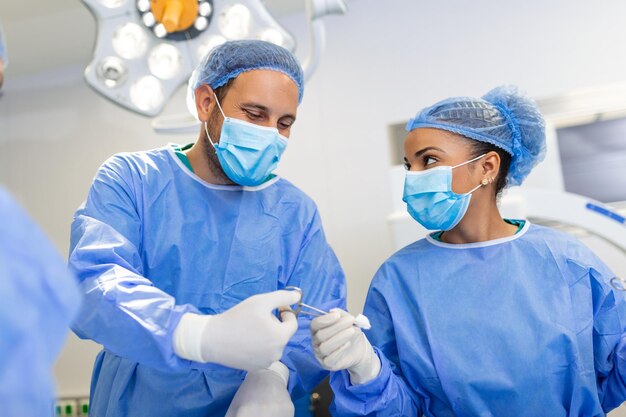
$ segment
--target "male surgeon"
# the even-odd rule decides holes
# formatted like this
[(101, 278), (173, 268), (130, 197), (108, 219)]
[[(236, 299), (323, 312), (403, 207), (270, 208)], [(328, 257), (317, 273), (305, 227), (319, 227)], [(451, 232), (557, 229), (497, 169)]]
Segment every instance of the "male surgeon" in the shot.
[(287, 144), (303, 92), (303, 71), (294, 56), (284, 48), (262, 41), (230, 41), (216, 48), (198, 65), (189, 82), (188, 103), (202, 124), (197, 141), (186, 146), (171, 145), (150, 151), (116, 154), (99, 168), (85, 202), (76, 212), (71, 232), (70, 265), (79, 278), (86, 300), (73, 329), (80, 337), (95, 340), (105, 347), (96, 360), (92, 378), (90, 415), (98, 417), (132, 416), (293, 416), (292, 400), (312, 390), (325, 375), (312, 353), (308, 321), (285, 312), (279, 320), (276, 309), (299, 302), (299, 293), (284, 289), (290, 286), (301, 287), (305, 302), (327, 309), (345, 306), (345, 279), (339, 264), (325, 238), (317, 208), (311, 199), (288, 181), (273, 173)]

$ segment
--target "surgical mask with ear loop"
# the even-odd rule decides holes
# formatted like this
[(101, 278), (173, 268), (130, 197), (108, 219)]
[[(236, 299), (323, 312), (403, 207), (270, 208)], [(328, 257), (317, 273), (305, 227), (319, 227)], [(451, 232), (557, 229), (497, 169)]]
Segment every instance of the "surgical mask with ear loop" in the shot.
[(405, 180), (403, 200), (407, 205), (407, 210), (414, 219), (427, 229), (432, 230), (442, 230), (447, 231), (452, 229), (461, 221), (468, 209), (472, 193), (482, 186), (488, 184), (488, 180), (484, 180), (477, 186), (465, 194), (458, 194), (452, 191), (452, 170), (478, 160), (487, 154), (485, 154), (455, 166), (441, 166), (417, 172), (407, 171)]
[(208, 132), (207, 122), (204, 122), (205, 132), (216, 153), (225, 174), (235, 183), (246, 186), (257, 186), (268, 180), (277, 166), (281, 156), (287, 145), (287, 139), (278, 133), (278, 129), (258, 125), (230, 117), (226, 117), (217, 98), (214, 94), (217, 105), (224, 119), (221, 130), (219, 143), (214, 143)]

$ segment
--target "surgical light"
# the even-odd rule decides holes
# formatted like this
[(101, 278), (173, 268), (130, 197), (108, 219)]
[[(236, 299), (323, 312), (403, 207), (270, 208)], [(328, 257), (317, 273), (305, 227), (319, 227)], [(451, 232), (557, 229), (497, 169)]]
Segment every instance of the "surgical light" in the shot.
[(144, 54), (147, 48), (148, 40), (146, 33), (140, 26), (134, 23), (126, 23), (115, 31), (112, 42), (115, 52), (121, 57), (127, 59), (134, 59)]
[[(231, 39), (260, 39), (275, 43), (294, 52), (297, 41), (277, 22), (266, 8), (263, 0), (82, 0), (90, 9), (96, 19), (98, 32), (92, 61), (85, 70), (85, 78), (88, 84), (101, 94), (114, 102), (142, 115), (155, 116), (159, 114), (168, 100), (182, 84), (187, 82), (192, 71), (211, 50)], [(309, 57), (304, 63), (305, 79), (310, 76), (323, 49), (323, 26), (320, 21), (322, 16), (345, 11), (343, 0), (307, 0), (307, 19), (312, 27), (309, 45)]]
[(163, 80), (169, 80), (178, 74), (181, 70), (181, 57), (178, 48), (170, 44), (163, 43), (153, 48), (149, 55), (148, 62), (149, 68), (152, 74)]
[(153, 76), (144, 76), (136, 81), (130, 88), (130, 97), (133, 104), (143, 111), (150, 112), (159, 107), (162, 106), (164, 99), (161, 82)]
[(248, 36), (250, 28), (250, 12), (247, 7), (241, 4), (235, 4), (228, 9), (220, 16), (219, 25), (220, 29), (225, 37), (231, 39), (236, 40), (245, 38)]

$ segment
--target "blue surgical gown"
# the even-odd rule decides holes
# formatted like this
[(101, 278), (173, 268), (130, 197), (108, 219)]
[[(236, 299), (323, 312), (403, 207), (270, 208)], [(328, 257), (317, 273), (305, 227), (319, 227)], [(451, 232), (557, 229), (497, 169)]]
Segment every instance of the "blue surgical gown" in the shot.
[[(114, 155), (98, 170), (85, 203), (76, 212), (71, 234), (70, 265), (78, 276), (86, 299), (73, 328), (79, 337), (91, 339), (103, 345), (104, 349), (97, 358), (92, 378), (90, 413), (98, 417), (167, 416), (223, 416), (244, 377), (244, 372), (213, 364), (202, 364), (181, 359), (173, 352), (172, 335), (182, 315), (188, 312), (215, 314), (226, 310), (254, 294), (269, 292), (292, 285), (302, 288), (305, 302), (325, 308), (345, 305), (345, 278), (334, 253), (327, 243), (315, 204), (301, 191), (284, 179), (276, 177), (257, 187), (223, 186), (207, 184), (188, 170), (169, 146), (151, 151)], [(314, 388), (325, 375), (312, 354), (307, 318), (301, 318), (298, 331), (286, 347), (282, 361), (291, 370), (289, 389), (295, 399)]]
[(10, 417), (53, 416), (55, 395), (52, 367), (67, 335), (70, 323), (78, 308), (80, 297), (76, 280), (67, 270), (65, 262), (47, 238), (9, 194), (0, 186), (0, 415)]
[(527, 223), (514, 237), (474, 244), (454, 245), (438, 242), (431, 237), (415, 242), (395, 254), (382, 265), (373, 280), (366, 301), (365, 312), (373, 327), (367, 334), (381, 360), (382, 368), (378, 377), (362, 385), (352, 385), (346, 370), (331, 375), (331, 385), (335, 393), (334, 408), (337, 416), (528, 416), (578, 416), (583, 417), (602, 416), (626, 399), (626, 340), (623, 336), (626, 323), (626, 306), (624, 294), (612, 288), (609, 281), (614, 275), (593, 253), (575, 239), (560, 232)]
[(6, 43), (3, 32), (2, 26), (0, 26), (0, 60), (2, 60), (5, 70), (8, 66), (8, 60)]

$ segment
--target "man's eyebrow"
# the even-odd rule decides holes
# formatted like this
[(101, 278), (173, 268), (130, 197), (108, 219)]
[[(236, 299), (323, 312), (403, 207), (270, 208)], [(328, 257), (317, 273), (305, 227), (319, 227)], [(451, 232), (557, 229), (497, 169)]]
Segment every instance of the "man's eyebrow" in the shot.
[(250, 108), (258, 109), (257, 110), (269, 113), (269, 108), (263, 105), (256, 103), (251, 102), (249, 103), (243, 103), (239, 106), (241, 107)]
[[(268, 107), (258, 103), (252, 102), (246, 102), (240, 104), (241, 109), (242, 108), (249, 109), (254, 109), (263, 112), (270, 114), (270, 110)], [(296, 115), (294, 114), (289, 113), (284, 115), (283, 115), (279, 118), (290, 118), (294, 120), (296, 119)]]

